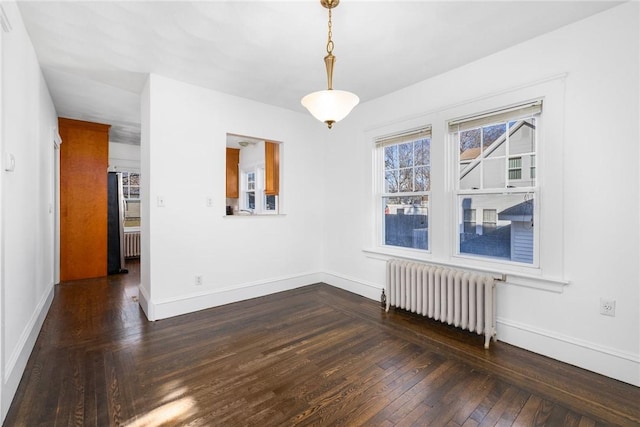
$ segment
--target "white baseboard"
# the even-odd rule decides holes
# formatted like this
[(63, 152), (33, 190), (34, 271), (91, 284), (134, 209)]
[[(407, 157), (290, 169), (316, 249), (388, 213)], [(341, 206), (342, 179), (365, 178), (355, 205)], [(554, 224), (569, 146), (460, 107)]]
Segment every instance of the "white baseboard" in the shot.
[(628, 353), (571, 337), (505, 319), (498, 318), (497, 323), (497, 336), (498, 340), (560, 361), (616, 379), (640, 387), (640, 358), (636, 355)]
[(54, 292), (54, 287), (52, 283), (49, 287), (49, 292), (45, 293), (33, 312), (16, 345), (6, 362), (3, 370), (4, 374), (2, 388), (2, 400), (1, 404), (2, 416), (2, 421), (5, 418), (14, 397), (32, 351), (49, 309), (53, 300)]
[(333, 272), (326, 272), (322, 274), (324, 275), (323, 282), (333, 286), (365, 297), (376, 301), (380, 301), (383, 286), (376, 284), (367, 282)]
[(316, 283), (321, 282), (323, 278), (322, 273), (315, 272), (292, 276), (282, 277), (225, 288), (211, 290), (178, 298), (157, 301), (149, 300), (148, 296), (140, 294), (140, 304), (150, 320), (158, 320), (245, 300), (280, 292), (294, 289)]
[(150, 303), (150, 298), (145, 288), (140, 285), (138, 287), (139, 294), (138, 301), (140, 306), (144, 312), (146, 316), (149, 321), (156, 321), (155, 314), (153, 311), (153, 307)]

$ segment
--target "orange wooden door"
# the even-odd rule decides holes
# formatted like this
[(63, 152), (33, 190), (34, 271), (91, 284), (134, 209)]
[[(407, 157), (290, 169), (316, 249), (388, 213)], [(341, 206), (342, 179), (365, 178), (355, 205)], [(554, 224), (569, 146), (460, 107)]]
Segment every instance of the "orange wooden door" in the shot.
[(62, 139), (60, 154), (60, 276), (61, 281), (107, 276), (107, 182), (109, 125), (59, 118), (59, 132)]

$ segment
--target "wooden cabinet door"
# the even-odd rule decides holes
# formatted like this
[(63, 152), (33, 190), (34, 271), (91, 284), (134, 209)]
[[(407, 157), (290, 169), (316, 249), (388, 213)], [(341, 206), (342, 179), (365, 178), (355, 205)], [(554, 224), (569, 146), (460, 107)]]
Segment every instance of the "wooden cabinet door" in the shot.
[(228, 148), (226, 150), (226, 198), (239, 198), (239, 165), (240, 149)]
[(60, 152), (60, 278), (63, 281), (107, 276), (107, 184), (109, 125), (59, 118), (59, 131), (62, 141)]
[(279, 195), (279, 145), (280, 144), (266, 141), (265, 144), (265, 195)]

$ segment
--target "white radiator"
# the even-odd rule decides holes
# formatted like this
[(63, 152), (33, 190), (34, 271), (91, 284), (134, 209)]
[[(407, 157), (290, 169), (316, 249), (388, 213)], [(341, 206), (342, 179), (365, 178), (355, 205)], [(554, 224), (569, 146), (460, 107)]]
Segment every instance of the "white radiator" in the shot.
[(387, 261), (386, 298), (386, 311), (391, 306), (407, 310), (485, 336), (484, 348), (489, 348), (490, 339), (495, 337), (495, 280), (493, 276), (422, 263), (392, 259)]
[(140, 238), (140, 231), (135, 231), (131, 232), (124, 232), (124, 240), (123, 249), (125, 258), (130, 258), (139, 257), (141, 249)]

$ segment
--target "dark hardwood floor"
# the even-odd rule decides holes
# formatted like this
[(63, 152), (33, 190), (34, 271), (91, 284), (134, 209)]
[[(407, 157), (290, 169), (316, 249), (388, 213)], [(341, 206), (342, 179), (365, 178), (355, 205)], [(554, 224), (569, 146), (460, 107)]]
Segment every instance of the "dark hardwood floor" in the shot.
[(138, 263), (129, 263), (130, 274), (65, 283), (56, 287), (55, 298), (6, 419), (5, 426), (176, 426), (238, 426), (337, 425), (402, 426), (548, 425), (553, 426), (640, 425), (640, 389), (498, 342), (485, 352), (482, 338), (402, 311), (385, 313), (376, 302), (321, 284), (150, 323), (137, 304)]

